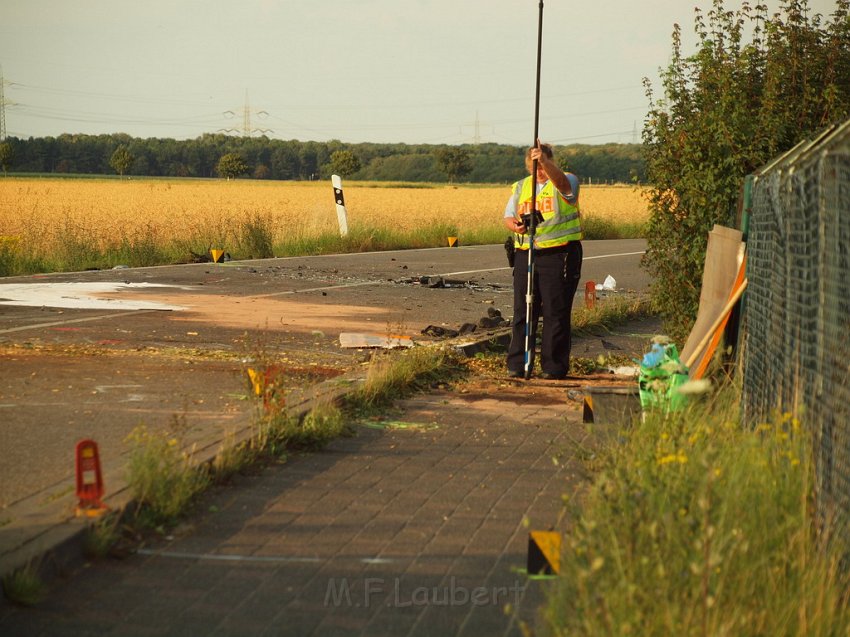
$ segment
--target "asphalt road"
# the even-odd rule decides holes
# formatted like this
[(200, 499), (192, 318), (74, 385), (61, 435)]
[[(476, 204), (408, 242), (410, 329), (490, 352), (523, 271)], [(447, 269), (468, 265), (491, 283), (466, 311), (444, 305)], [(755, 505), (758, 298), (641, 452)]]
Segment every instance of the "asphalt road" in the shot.
[[(252, 417), (244, 368), (265, 354), (285, 368), (293, 383), (312, 383), (337, 375), (361, 363), (369, 352), (340, 348), (340, 332), (390, 332), (418, 339), (427, 325), (459, 326), (486, 316), (488, 306), (500, 309), (505, 317), (511, 316), (511, 276), (502, 245), (494, 245), (305, 257), (13, 277), (0, 280), (0, 475), (0, 512), (27, 498), (49, 503), (72, 490), (74, 444), (87, 436), (98, 440), (107, 474), (121, 470), (127, 450), (126, 435), (141, 422), (156, 430), (180, 418), (193, 438), (243, 426)], [(646, 244), (643, 240), (585, 241), (581, 297), (586, 280), (603, 281), (608, 274), (615, 278), (618, 290), (645, 291), (650, 279), (638, 265)], [(445, 287), (429, 286), (441, 277)]]

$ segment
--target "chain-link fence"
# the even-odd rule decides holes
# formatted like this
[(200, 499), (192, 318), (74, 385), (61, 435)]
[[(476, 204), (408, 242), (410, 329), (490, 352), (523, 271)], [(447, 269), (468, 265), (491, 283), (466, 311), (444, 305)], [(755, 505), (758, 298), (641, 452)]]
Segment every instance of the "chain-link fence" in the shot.
[(813, 141), (802, 143), (763, 169), (753, 180), (747, 249), (747, 273), (749, 282), (745, 303), (746, 323), (743, 352), (744, 372), (743, 405), (745, 420), (751, 424), (766, 421), (778, 413), (795, 413), (814, 433), (820, 522), (832, 525), (839, 534), (850, 530), (850, 121), (831, 129)]

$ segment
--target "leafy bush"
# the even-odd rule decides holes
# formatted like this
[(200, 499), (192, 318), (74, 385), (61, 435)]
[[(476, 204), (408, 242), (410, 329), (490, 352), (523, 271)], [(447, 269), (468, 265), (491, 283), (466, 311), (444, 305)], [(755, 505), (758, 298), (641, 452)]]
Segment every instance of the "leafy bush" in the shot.
[[(651, 88), (645, 80), (650, 107), (643, 133), (648, 182), (651, 186), (647, 253), (644, 262), (654, 277), (653, 295), (662, 313), (668, 334), (683, 341), (696, 317), (708, 234), (714, 224), (735, 225), (735, 208), (745, 176), (827, 124), (845, 119), (850, 111), (850, 27), (848, 23), (848, 0), (838, 0), (830, 23), (811, 13), (807, 0), (784, 0), (781, 13), (768, 18), (767, 6), (742, 4), (740, 11), (725, 11), (722, 0), (715, 0), (706, 16), (698, 9), (695, 28), (700, 41), (696, 54), (684, 58), (681, 48), (681, 32), (677, 24), (673, 34), (672, 61), (662, 75), (664, 96), (655, 101)], [(752, 42), (744, 43), (746, 33), (752, 33)]]

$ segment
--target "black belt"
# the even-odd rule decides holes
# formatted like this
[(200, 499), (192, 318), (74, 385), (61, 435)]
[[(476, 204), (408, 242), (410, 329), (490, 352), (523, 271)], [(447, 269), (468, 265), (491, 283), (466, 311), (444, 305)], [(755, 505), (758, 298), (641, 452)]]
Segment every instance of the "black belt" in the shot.
[(535, 254), (542, 256), (552, 254), (564, 253), (568, 251), (570, 245), (580, 243), (580, 241), (576, 240), (563, 245), (546, 248), (535, 248)]

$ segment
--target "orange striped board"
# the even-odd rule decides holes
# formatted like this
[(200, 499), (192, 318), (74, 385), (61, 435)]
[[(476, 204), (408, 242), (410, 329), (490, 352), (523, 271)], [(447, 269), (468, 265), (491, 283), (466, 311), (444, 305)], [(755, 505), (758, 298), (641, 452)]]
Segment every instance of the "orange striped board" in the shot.
[(558, 574), (560, 570), (561, 538), (561, 533), (554, 531), (531, 531), (529, 535), (527, 570), (527, 574)]

